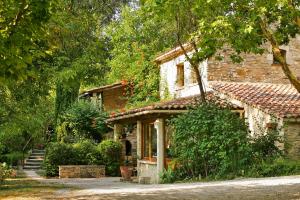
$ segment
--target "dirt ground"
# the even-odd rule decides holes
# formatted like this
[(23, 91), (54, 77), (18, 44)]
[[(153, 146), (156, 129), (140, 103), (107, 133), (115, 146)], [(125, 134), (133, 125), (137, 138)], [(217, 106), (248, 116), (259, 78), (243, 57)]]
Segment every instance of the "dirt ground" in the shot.
[(157, 185), (145, 185), (119, 182), (119, 178), (84, 179), (41, 179), (36, 177), (36, 180), (44, 184), (53, 185), (57, 184), (67, 186), (64, 188), (59, 188), (50, 193), (41, 193), (41, 195), (29, 196), (19, 196), (3, 198), (4, 199), (71, 199), (82, 200), (84, 199), (101, 200), (182, 200), (241, 200), (300, 200), (300, 176), (289, 176), (285, 177), (266, 178), (252, 179), (245, 179), (225, 181), (190, 183), (167, 184)]

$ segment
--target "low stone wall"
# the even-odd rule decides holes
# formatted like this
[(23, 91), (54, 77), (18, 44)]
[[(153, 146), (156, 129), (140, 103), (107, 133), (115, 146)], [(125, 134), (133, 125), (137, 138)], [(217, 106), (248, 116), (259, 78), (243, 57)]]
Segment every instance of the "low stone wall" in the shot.
[(63, 166), (59, 166), (59, 178), (98, 178), (105, 177), (105, 166), (103, 165), (65, 165)]

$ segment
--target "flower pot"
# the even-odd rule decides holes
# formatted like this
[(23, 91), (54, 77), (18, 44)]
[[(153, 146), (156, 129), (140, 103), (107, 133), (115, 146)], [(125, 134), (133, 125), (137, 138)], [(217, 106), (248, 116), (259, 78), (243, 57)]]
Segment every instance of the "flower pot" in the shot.
[(133, 167), (131, 166), (120, 166), (121, 175), (124, 181), (130, 181), (131, 179), (132, 174), (133, 170)]

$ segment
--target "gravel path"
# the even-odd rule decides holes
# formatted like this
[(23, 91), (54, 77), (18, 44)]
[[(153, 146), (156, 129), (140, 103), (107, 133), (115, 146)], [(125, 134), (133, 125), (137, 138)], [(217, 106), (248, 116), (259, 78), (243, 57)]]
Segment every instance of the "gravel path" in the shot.
[(265, 178), (255, 179), (246, 179), (226, 181), (195, 183), (167, 184), (159, 185), (145, 185), (119, 182), (119, 178), (86, 179), (54, 179), (42, 180), (51, 183), (58, 183), (76, 187), (79, 189), (59, 191), (55, 196), (49, 198), (52, 199), (83, 199), (116, 200), (136, 200), (141, 199), (146, 200), (150, 199), (161, 200), (168, 200), (166, 199), (179, 200), (189, 199), (198, 200), (209, 200), (222, 199), (229, 200), (233, 199), (254, 200), (272, 200), (270, 199), (286, 200), (290, 199), (295, 200), (300, 200), (300, 176), (290, 176), (286, 177)]
[(285, 177), (264, 178), (254, 179), (245, 179), (225, 181), (190, 183), (171, 184), (151, 185), (145, 185), (119, 182), (119, 178), (84, 179), (41, 179), (35, 176), (36, 180), (48, 183), (57, 183), (75, 187), (75, 189), (67, 189), (59, 190), (52, 196), (40, 198), (43, 199), (70, 199), (115, 200), (182, 200), (236, 200), (300, 200), (300, 176), (289, 176)]

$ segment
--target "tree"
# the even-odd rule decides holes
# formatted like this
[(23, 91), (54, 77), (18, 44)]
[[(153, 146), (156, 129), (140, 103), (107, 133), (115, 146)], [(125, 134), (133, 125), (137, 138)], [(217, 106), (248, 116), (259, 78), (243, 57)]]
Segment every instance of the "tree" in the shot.
[(103, 26), (109, 22), (115, 15), (121, 5), (127, 1), (118, 1), (110, 0), (112, 1), (93, 0), (89, 1), (69, 0), (68, 1), (60, 0), (58, 3), (58, 8), (52, 17), (49, 23), (50, 41), (56, 48), (49, 63), (51, 65), (57, 70), (58, 74), (56, 80), (56, 98), (55, 115), (56, 121), (67, 108), (77, 99), (80, 87), (83, 85), (91, 85), (96, 82), (98, 84), (103, 82), (107, 70), (109, 69), (106, 64), (106, 58), (109, 57), (108, 51), (109, 49), (106, 38), (102, 37), (103, 33)]
[[(201, 100), (204, 102), (206, 101), (205, 96), (205, 90), (203, 82), (199, 68), (200, 64), (203, 60), (198, 56), (199, 48), (197, 45), (199, 38), (195, 33), (198, 29), (198, 17), (194, 11), (194, 7), (197, 5), (196, 1), (190, 0), (182, 0), (178, 1), (168, 0), (149, 0), (145, 2), (144, 6), (148, 8), (162, 19), (168, 21), (168, 23), (173, 24), (174, 28), (169, 31), (174, 31), (176, 38), (177, 43), (180, 47), (184, 54), (186, 59), (190, 64), (195, 73), (201, 96)], [(193, 52), (195, 53), (189, 56), (189, 52)]]
[(155, 65), (154, 60), (156, 55), (174, 42), (174, 37), (172, 31), (172, 25), (169, 24), (167, 20), (162, 19), (158, 16), (150, 12), (144, 7), (133, 9), (130, 7), (124, 7), (118, 19), (114, 21), (107, 27), (106, 32), (110, 40), (110, 44), (112, 48), (110, 52), (111, 56), (108, 60), (108, 63), (111, 69), (108, 75), (109, 82), (125, 80), (133, 84), (131, 91), (133, 93), (129, 100), (129, 103), (136, 107), (136, 104), (153, 102), (159, 99), (158, 91), (159, 87), (159, 68)]
[(52, 1), (16, 0), (2, 0), (0, 3), (0, 64), (1, 68), (0, 73), (0, 84), (4, 84), (12, 80), (20, 81), (25, 80), (29, 77), (35, 77), (37, 68), (32, 65), (32, 62), (43, 57), (49, 52), (49, 48), (44, 44), (44, 40), (47, 36), (47, 32), (45, 26), (51, 15), (51, 12), (54, 5)]
[[(202, 0), (190, 2), (190, 12), (194, 15), (197, 20), (196, 29), (189, 32), (189, 36), (196, 39), (196, 45), (199, 50), (195, 56), (200, 60), (204, 60), (213, 56), (219, 58), (218, 51), (224, 47), (228, 47), (235, 51), (231, 55), (232, 61), (239, 62), (242, 60), (241, 53), (251, 53), (260, 54), (265, 51), (264, 46), (266, 43), (271, 45), (274, 56), (280, 63), (283, 71), (295, 88), (300, 92), (300, 82), (287, 64), (284, 52), (280, 50), (280, 46), (288, 44), (292, 38), (299, 34), (300, 28), (300, 9), (299, 11), (300, 2), (293, 0), (268, 0), (264, 1), (256, 0), (241, 0), (237, 1), (227, 0), (212, 0), (210, 1)], [(164, 5), (174, 4), (181, 8), (183, 1), (173, 1), (163, 0), (158, 2)], [(187, 12), (183, 12), (187, 15), (192, 15)], [(174, 9), (173, 13), (179, 12)]]

